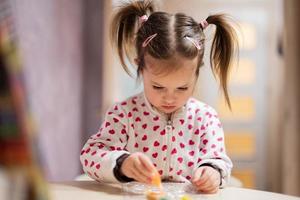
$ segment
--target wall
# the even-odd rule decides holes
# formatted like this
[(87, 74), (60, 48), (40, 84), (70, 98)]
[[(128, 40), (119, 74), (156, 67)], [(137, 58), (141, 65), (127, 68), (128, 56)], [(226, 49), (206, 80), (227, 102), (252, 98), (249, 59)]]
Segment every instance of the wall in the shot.
[(300, 71), (299, 67), (300, 61), (300, 45), (299, 32), (300, 34), (299, 16), (300, 2), (296, 0), (284, 1), (284, 14), (285, 18), (284, 23), (284, 59), (285, 63), (284, 86), (284, 94), (281, 98), (283, 105), (282, 104), (283, 111), (281, 124), (283, 128), (283, 131), (280, 136), (280, 152), (282, 164), (282, 178), (281, 183), (283, 192), (287, 194), (300, 196), (300, 158), (299, 154), (300, 150), (300, 137), (299, 133), (300, 125), (300, 105), (299, 107), (300, 98), (299, 77)]
[(29, 97), (30, 105), (32, 109), (36, 123), (40, 139), (40, 146), (39, 151), (46, 168), (47, 178), (50, 180), (62, 180), (71, 179), (79, 173), (79, 159), (81, 131), (81, 91), (82, 79), (81, 75), (82, 71), (82, 30), (81, 26), (82, 14), (81, 0), (67, 0), (63, 1), (57, 0), (50, 1), (30, 0), (14, 0), (15, 21), (16, 21), (21, 53)]

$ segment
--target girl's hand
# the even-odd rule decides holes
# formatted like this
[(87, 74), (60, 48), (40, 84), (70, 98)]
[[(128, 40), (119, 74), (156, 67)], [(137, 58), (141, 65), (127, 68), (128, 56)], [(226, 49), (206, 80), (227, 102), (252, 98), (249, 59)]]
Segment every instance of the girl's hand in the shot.
[(195, 172), (193, 179), (192, 177), (192, 182), (195, 187), (201, 192), (203, 192), (209, 194), (217, 193), (219, 188), (220, 182), (220, 175), (219, 171), (218, 171), (212, 167), (208, 166), (202, 166), (204, 167), (199, 167)]
[(130, 156), (126, 158), (121, 166), (121, 172), (125, 175), (130, 178), (132, 178), (139, 182), (150, 184), (151, 182), (151, 178), (157, 173), (155, 168), (152, 162), (145, 154), (138, 152), (131, 154)]

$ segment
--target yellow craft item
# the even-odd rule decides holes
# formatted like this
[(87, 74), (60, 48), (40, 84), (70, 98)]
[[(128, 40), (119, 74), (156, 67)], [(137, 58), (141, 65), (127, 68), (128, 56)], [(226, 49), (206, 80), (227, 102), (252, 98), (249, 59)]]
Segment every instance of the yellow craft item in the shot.
[(166, 194), (165, 193), (161, 191), (157, 192), (152, 191), (148, 191), (146, 194), (146, 199), (149, 200), (160, 200), (160, 199), (165, 197)]
[(153, 177), (152, 176), (151, 184), (160, 188), (162, 187), (161, 180), (159, 173), (155, 173)]
[(183, 195), (180, 199), (181, 200), (192, 200), (192, 198), (187, 195)]

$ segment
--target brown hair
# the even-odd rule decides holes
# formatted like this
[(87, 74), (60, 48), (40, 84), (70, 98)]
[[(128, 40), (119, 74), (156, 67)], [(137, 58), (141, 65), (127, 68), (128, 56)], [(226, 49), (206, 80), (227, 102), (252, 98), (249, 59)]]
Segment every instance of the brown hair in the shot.
[[(203, 61), (205, 37), (202, 26), (197, 23), (193, 18), (182, 13), (171, 14), (164, 12), (155, 11), (155, 7), (153, 1), (149, 0), (144, 1), (132, 1), (123, 4), (114, 16), (111, 26), (111, 37), (113, 44), (117, 47), (120, 60), (123, 67), (126, 72), (131, 75), (130, 71), (125, 61), (126, 57), (132, 64), (133, 59), (137, 57), (138, 65), (137, 72), (138, 78), (140, 73), (145, 68), (144, 57), (146, 53), (157, 59), (169, 59), (176, 55), (192, 59), (198, 56), (198, 63), (196, 73), (197, 77)], [(238, 47), (236, 34), (235, 30), (229, 22), (229, 19), (226, 15), (220, 14), (218, 15), (211, 15), (205, 20), (210, 24), (214, 24), (216, 27), (215, 33), (210, 54), (210, 62), (213, 73), (219, 77), (220, 83), (227, 103), (230, 109), (230, 101), (227, 89), (227, 79), (233, 55)], [(147, 38), (155, 33), (157, 34), (146, 47), (141, 46)], [(139, 27), (139, 17), (145, 15), (149, 16), (147, 20)], [(197, 42), (202, 47), (198, 50), (193, 43), (186, 39), (186, 36)]]

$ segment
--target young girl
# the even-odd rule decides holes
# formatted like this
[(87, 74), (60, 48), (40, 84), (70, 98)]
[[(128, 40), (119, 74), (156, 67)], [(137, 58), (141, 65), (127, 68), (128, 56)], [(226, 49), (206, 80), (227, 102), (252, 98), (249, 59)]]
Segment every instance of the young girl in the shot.
[(206, 193), (214, 193), (218, 191), (219, 187), (223, 186), (230, 175), (232, 164), (225, 151), (223, 130), (215, 110), (207, 105), (191, 97), (199, 74), (199, 69), (203, 62), (204, 46), (205, 39), (204, 30), (208, 25), (216, 25), (216, 30), (211, 49), (211, 64), (213, 70), (218, 76), (228, 104), (230, 106), (227, 90), (227, 78), (228, 70), (235, 48), (235, 33), (224, 15), (211, 15), (205, 21), (198, 23), (192, 18), (182, 13), (170, 14), (163, 12), (155, 12), (153, 3), (149, 1), (139, 1), (126, 4), (118, 10), (112, 22), (112, 39), (117, 47), (121, 63), (126, 72), (130, 72), (125, 62), (134, 60), (137, 66), (137, 75), (142, 78), (145, 91), (112, 106), (108, 111), (98, 133), (92, 136), (83, 147), (80, 158), (84, 170), (89, 176), (98, 181), (111, 182), (127, 182), (133, 180), (150, 184), (154, 174), (158, 172), (163, 180), (181, 182), (189, 181), (200, 191)]

